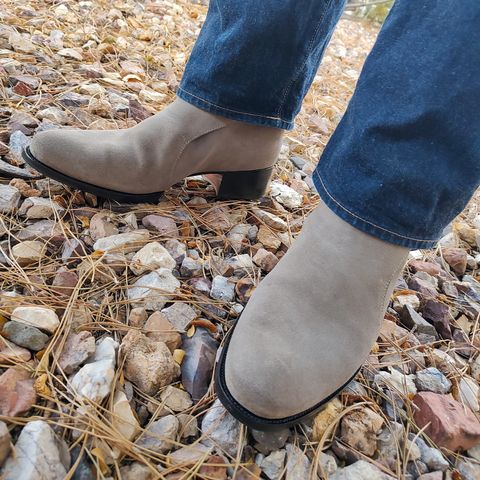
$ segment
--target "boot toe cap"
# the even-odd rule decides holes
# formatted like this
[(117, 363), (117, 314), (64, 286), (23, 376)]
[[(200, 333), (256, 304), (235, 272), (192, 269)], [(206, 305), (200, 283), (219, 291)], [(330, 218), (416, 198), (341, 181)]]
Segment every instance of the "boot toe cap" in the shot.
[(33, 138), (30, 145), (30, 151), (37, 161), (57, 170), (61, 170), (61, 165), (64, 160), (64, 156), (61, 152), (65, 152), (62, 140), (62, 132), (55, 130), (49, 130), (51, 131), (38, 132)]

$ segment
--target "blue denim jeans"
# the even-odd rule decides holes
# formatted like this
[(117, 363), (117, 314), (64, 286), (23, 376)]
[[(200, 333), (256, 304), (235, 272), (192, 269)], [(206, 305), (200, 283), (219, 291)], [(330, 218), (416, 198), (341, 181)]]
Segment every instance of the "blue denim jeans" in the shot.
[[(339, 216), (357, 228), (386, 241), (414, 249), (434, 246), (444, 228), (464, 207), (480, 182), (480, 0), (397, 0), (365, 64), (347, 111), (325, 149), (314, 175), (314, 182), (323, 201)], [(343, 0), (211, 0), (207, 19), (190, 58), (177, 95), (199, 108), (234, 119), (255, 124), (290, 129), (304, 97), (315, 75), (323, 53), (345, 4)]]

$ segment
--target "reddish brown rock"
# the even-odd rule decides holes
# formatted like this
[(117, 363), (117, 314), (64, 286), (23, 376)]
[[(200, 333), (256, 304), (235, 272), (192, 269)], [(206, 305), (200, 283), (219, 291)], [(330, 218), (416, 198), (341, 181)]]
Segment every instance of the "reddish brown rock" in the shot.
[(26, 361), (30, 360), (31, 356), (30, 351), (11, 342), (5, 338), (0, 337), (0, 363), (15, 363), (21, 361)]
[(227, 469), (225, 461), (222, 457), (217, 455), (213, 455), (208, 458), (203, 464), (200, 468), (199, 473), (202, 476), (209, 479), (216, 480), (223, 480), (227, 479)]
[(414, 406), (414, 420), (419, 428), (423, 428), (427, 425), (425, 432), (438, 446), (447, 448), (453, 451), (460, 450), (466, 450), (476, 445), (480, 444), (480, 423), (474, 415), (460, 403), (455, 400), (449, 395), (438, 394), (431, 392), (421, 392), (416, 395), (413, 400)]
[(451, 247), (452, 248), (446, 248), (442, 250), (443, 257), (450, 266), (455, 273), (459, 275), (463, 275), (465, 273), (467, 264), (467, 253), (464, 249)]
[(89, 357), (95, 353), (95, 339), (88, 331), (80, 331), (82, 332), (69, 334), (67, 338), (59, 359), (59, 366), (66, 374), (70, 374), (77, 370)]
[(179, 232), (177, 226), (175, 222), (172, 218), (155, 215), (147, 215), (142, 219), (142, 223), (145, 228), (158, 232), (163, 236), (175, 237), (179, 237)]
[(414, 260), (409, 262), (408, 266), (415, 272), (425, 272), (433, 276), (437, 275), (442, 271), (439, 265), (435, 263), (418, 260)]
[(450, 326), (450, 322), (451, 316), (450, 317), (449, 307), (443, 303), (433, 299), (428, 299), (425, 303), (423, 310), (422, 315), (426, 320), (433, 324), (438, 333), (445, 339), (452, 339), (452, 334)]
[(275, 267), (279, 260), (273, 253), (266, 250), (261, 247), (257, 252), (253, 258), (254, 263), (265, 271), (270, 272)]
[(37, 398), (33, 386), (35, 381), (30, 378), (30, 374), (27, 370), (12, 367), (6, 370), (0, 377), (0, 415), (9, 416), (18, 416), (28, 411), (35, 403)]
[(75, 271), (69, 270), (65, 267), (60, 267), (57, 272), (52, 283), (53, 290), (60, 295), (65, 295), (70, 296), (73, 292), (77, 284), (79, 279), (77, 274)]

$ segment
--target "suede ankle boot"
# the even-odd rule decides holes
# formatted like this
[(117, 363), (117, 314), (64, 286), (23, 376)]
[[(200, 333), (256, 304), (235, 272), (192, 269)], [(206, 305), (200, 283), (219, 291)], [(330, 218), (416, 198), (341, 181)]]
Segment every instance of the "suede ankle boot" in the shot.
[(129, 129), (106, 131), (84, 130), (49, 130), (35, 135), (30, 146), (23, 152), (26, 162), (43, 174), (70, 186), (107, 198), (123, 202), (156, 202), (167, 188), (191, 175), (215, 173), (222, 175), (218, 191), (219, 198), (255, 200), (264, 194), (275, 162), (280, 151), (283, 131), (275, 128), (252, 125), (211, 114), (195, 107), (177, 98), (173, 103), (159, 113)]
[(336, 215), (321, 202), (305, 222), (302, 232), (287, 253), (256, 289), (240, 318), (227, 336), (217, 361), (215, 384), (220, 400), (231, 414), (245, 424), (256, 430), (271, 430), (290, 426), (314, 414), (328, 401), (336, 395), (355, 377), (377, 337), (383, 321), (383, 317), (396, 281), (408, 256), (408, 249), (384, 242), (353, 227)]

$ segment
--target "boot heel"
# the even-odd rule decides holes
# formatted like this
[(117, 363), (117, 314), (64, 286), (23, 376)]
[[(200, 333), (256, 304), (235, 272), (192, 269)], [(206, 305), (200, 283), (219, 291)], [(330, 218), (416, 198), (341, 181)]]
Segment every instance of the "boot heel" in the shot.
[(257, 200), (265, 194), (273, 170), (273, 166), (264, 169), (245, 171), (228, 172), (222, 173), (222, 178), (217, 197), (221, 199)]

